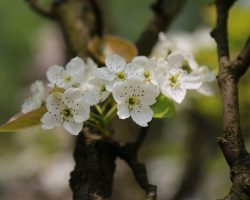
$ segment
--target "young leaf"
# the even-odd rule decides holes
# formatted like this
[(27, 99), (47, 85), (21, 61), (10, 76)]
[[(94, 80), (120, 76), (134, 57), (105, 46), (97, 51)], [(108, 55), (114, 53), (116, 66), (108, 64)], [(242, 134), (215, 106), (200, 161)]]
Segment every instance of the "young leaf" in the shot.
[(152, 109), (154, 114), (153, 117), (154, 118), (163, 118), (170, 117), (174, 115), (175, 111), (174, 103), (169, 99), (166, 97), (162, 95), (159, 95), (156, 100), (157, 100), (156, 103), (151, 106), (151, 110)]
[(104, 35), (103, 39), (101, 40), (102, 39), (96, 37), (89, 42), (88, 45), (88, 49), (94, 58), (98, 60), (100, 63), (104, 64), (105, 62), (105, 57), (108, 55), (113, 54), (117, 54), (121, 56), (127, 61), (129, 61), (133, 59), (138, 53), (138, 51), (135, 45), (131, 42), (123, 38), (111, 35)]
[(41, 118), (47, 111), (46, 107), (42, 107), (32, 111), (25, 114), (18, 114), (13, 117), (6, 123), (1, 126), (0, 127), (0, 132), (12, 132), (35, 126), (40, 124), (40, 120)]

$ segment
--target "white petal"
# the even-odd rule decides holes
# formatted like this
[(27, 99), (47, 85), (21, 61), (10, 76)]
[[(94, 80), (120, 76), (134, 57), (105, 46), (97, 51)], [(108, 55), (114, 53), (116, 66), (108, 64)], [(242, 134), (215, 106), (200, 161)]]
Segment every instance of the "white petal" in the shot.
[(57, 113), (61, 111), (64, 107), (65, 106), (62, 100), (62, 94), (57, 92), (55, 93), (53, 93), (49, 95), (46, 101), (46, 106), (48, 110), (49, 111), (53, 113)]
[(150, 84), (146, 83), (146, 85), (144, 82), (144, 84), (141, 91), (138, 92), (138, 93), (140, 96), (141, 103), (145, 105), (151, 105), (155, 103), (156, 102), (156, 98), (159, 94), (159, 90), (157, 86), (155, 85)]
[(58, 84), (59, 81), (61, 81), (64, 71), (64, 68), (60, 66), (55, 65), (55, 66), (50, 67), (47, 72), (47, 79), (48, 79), (50, 83), (54, 84)]
[(111, 92), (106, 91), (102, 91), (100, 95), (100, 103), (105, 101), (108, 97), (110, 93)]
[(169, 63), (171, 67), (181, 67), (182, 65), (183, 60), (184, 62), (184, 57), (182, 53), (178, 52), (175, 52), (171, 53), (168, 57), (168, 63)]
[(193, 70), (195, 70), (199, 68), (199, 66), (192, 55), (190, 54), (185, 54), (185, 57), (188, 63), (190, 68)]
[(215, 95), (214, 94), (214, 93), (213, 89), (209, 86), (209, 84), (204, 83), (204, 85), (203, 83), (199, 89), (198, 87), (198, 92), (199, 92), (204, 95), (211, 96)]
[(71, 77), (71, 80), (69, 81), (64, 81), (66, 86), (66, 83), (68, 86), (66, 88), (72, 87), (74, 84), (74, 86), (78, 86), (85, 78), (86, 80), (85, 74), (86, 66), (82, 59), (78, 57), (74, 57), (76, 58), (71, 59), (67, 65), (66, 66), (66, 77)]
[(216, 76), (210, 71), (208, 67), (204, 66), (202, 66), (202, 68), (201, 66), (199, 70), (204, 76), (204, 81), (207, 82), (212, 82), (216, 80)]
[(114, 91), (113, 90), (114, 84), (114, 82), (107, 82), (105, 86), (106, 90), (110, 92)]
[(80, 99), (84, 98), (82, 97), (83, 95), (83, 91), (81, 89), (75, 88), (71, 88), (67, 89), (64, 93), (63, 92), (62, 99), (64, 103), (65, 104), (69, 106), (73, 104), (74, 104), (75, 101), (79, 99)]
[(98, 104), (100, 100), (100, 91), (96, 89), (92, 89), (91, 91), (89, 90), (84, 91), (83, 96), (85, 102), (90, 106), (92, 106)]
[(90, 109), (90, 107), (85, 104), (85, 103), (81, 101), (82, 102), (78, 101), (80, 102), (75, 102), (75, 104), (76, 105), (72, 106), (73, 112), (72, 110), (73, 114), (73, 117), (76, 123), (77, 122), (82, 122), (86, 121), (89, 117)]
[(60, 120), (60, 119), (59, 115), (53, 114), (48, 112), (46, 113), (45, 113), (41, 119), (42, 124), (42, 128), (45, 129), (51, 129), (57, 126), (60, 126), (61, 125)]
[(99, 78), (107, 81), (111, 81), (114, 80), (115, 76), (116, 75), (112, 72), (110, 72), (110, 70), (108, 68), (104, 67), (100, 68), (97, 68), (96, 70), (96, 74)]
[(75, 135), (79, 134), (82, 129), (83, 125), (83, 122), (79, 123), (72, 121), (68, 122), (65, 122), (63, 123), (63, 127), (70, 133), (73, 135)]
[(202, 82), (201, 77), (198, 75), (188, 75), (184, 77), (182, 81), (181, 87), (182, 87), (186, 89), (197, 89), (201, 86)]
[(163, 94), (167, 97), (171, 98), (172, 99), (178, 103), (181, 103), (183, 100), (186, 94), (186, 90), (181, 88), (173, 88), (168, 85), (165, 84), (161, 86), (161, 90)]
[(84, 71), (86, 67), (84, 62), (81, 58), (77, 57), (76, 57), (72, 59), (67, 63), (66, 68), (67, 72), (74, 74), (80, 72), (84, 72)]
[(129, 89), (130, 85), (128, 85), (128, 81), (124, 82), (120, 82), (115, 84), (113, 90), (113, 96), (115, 101), (119, 104), (120, 104), (124, 103), (126, 99), (130, 93), (129, 94)]
[(124, 68), (126, 63), (125, 59), (115, 54), (114, 55), (110, 55), (106, 57), (105, 62), (106, 65), (109, 70), (115, 73), (122, 71)]
[(132, 59), (132, 63), (141, 64), (142, 65), (146, 64), (149, 60), (146, 56), (138, 56)]
[(117, 114), (120, 119), (125, 119), (129, 117), (130, 115), (128, 107), (128, 104), (124, 103), (122, 104), (118, 104), (117, 106), (117, 110), (118, 108)]
[(31, 97), (27, 99), (26, 99), (22, 105), (21, 112), (24, 113), (24, 114), (36, 109), (40, 107), (41, 105), (41, 101), (39, 101), (39, 100), (32, 97)]
[(135, 64), (129, 63), (131, 64), (126, 65), (125, 68), (125, 74), (126, 74), (128, 79), (137, 79), (144, 80), (144, 68), (142, 66)]
[(134, 122), (143, 127), (149, 126), (148, 125), (147, 123), (151, 121), (153, 116), (153, 112), (151, 108), (148, 106), (141, 105), (139, 108), (139, 106), (132, 110), (131, 113), (130, 112), (132, 118)]
[(39, 98), (41, 101), (45, 99), (45, 88), (42, 81), (37, 80), (37, 81), (34, 82), (31, 86), (31, 92), (32, 96), (36, 97), (34, 98)]

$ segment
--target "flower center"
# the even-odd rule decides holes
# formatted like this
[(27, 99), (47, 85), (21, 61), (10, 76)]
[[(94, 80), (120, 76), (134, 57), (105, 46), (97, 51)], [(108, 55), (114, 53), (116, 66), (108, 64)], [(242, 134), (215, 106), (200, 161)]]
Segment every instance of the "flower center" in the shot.
[(117, 74), (117, 78), (120, 79), (125, 79), (125, 73), (126, 72), (122, 71), (118, 73)]
[(169, 79), (171, 88), (172, 87), (177, 87), (179, 84), (178, 77), (179, 79), (179, 73), (174, 75), (172, 75)]
[(105, 86), (103, 84), (100, 88), (101, 93), (102, 92), (105, 92), (106, 90)]
[(139, 103), (139, 101), (136, 97), (132, 96), (134, 97), (129, 97), (126, 102), (129, 104), (128, 107), (130, 111), (132, 111), (134, 107), (138, 105)]
[(182, 69), (188, 72), (189, 74), (192, 70), (190, 67), (189, 63), (186, 61), (184, 61), (182, 65)]
[(147, 70), (144, 71), (144, 76), (146, 79), (150, 78), (151, 75), (149, 71)]
[(65, 76), (64, 79), (65, 82), (70, 82), (72, 78), (70, 77), (72, 76)]
[(62, 113), (64, 117), (68, 117), (72, 116), (71, 110), (69, 108), (65, 108), (67, 109), (64, 109)]
[(137, 101), (136, 98), (132, 97), (131, 96), (128, 100), (128, 103), (131, 105), (135, 105)]

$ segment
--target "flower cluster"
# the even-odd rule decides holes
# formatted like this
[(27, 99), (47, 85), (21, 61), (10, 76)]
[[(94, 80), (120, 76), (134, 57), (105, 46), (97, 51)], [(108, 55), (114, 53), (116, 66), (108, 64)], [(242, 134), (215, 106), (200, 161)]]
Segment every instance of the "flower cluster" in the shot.
[[(104, 124), (112, 118), (117, 109), (117, 114), (120, 119), (125, 119), (131, 117), (134, 122), (141, 126), (147, 126), (154, 116), (155, 112), (153, 108), (158, 102), (158, 96), (163, 96), (169, 100), (177, 103), (181, 103), (185, 97), (187, 90), (197, 90), (202, 93), (210, 96), (213, 93), (208, 84), (215, 80), (215, 76), (211, 73), (207, 67), (199, 66), (191, 55), (176, 48), (173, 43), (164, 38), (161, 33), (161, 43), (156, 46), (150, 57), (140, 56), (135, 57), (129, 62), (120, 56), (114, 54), (106, 57), (105, 62), (105, 66), (98, 68), (94, 61), (89, 59), (85, 62), (79, 57), (73, 58), (65, 67), (59, 66), (53, 66), (49, 68), (47, 72), (48, 86), (50, 90), (49, 94), (46, 99), (45, 88), (41, 81), (36, 81), (31, 88), (31, 96), (24, 103), (22, 107), (22, 112), (25, 113), (46, 105), (47, 111), (41, 119), (43, 129), (51, 129), (58, 126), (63, 126), (66, 130), (72, 134), (78, 134), (82, 129), (84, 122), (91, 124)], [(97, 113), (90, 113), (91, 106), (95, 106)], [(103, 123), (98, 123), (103, 118)], [(101, 129), (106, 127), (98, 127)]]

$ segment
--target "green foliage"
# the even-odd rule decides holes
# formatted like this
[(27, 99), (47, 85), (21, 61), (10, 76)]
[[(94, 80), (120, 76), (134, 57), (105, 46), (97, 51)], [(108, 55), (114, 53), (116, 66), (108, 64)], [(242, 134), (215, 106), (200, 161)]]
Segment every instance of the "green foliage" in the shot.
[(5, 1), (0, 1), (0, 6), (1, 10), (0, 15), (0, 22), (1, 26), (0, 31), (0, 45), (1, 43), (0, 52), (0, 118), (0, 122), (5, 121), (7, 117), (20, 108), (19, 106), (22, 100), (20, 100), (20, 87), (24, 85), (24, 80), (32, 74), (32, 66), (28, 64), (30, 59), (33, 52), (32, 44), (33, 40), (42, 21), (40, 17), (33, 13), (25, 3), (24, 1)]
[(153, 117), (156, 118), (161, 118), (172, 117), (174, 115), (175, 111), (174, 103), (169, 99), (166, 97), (162, 95), (159, 95), (156, 100), (158, 101), (150, 107), (152, 108), (152, 109), (154, 113)]

